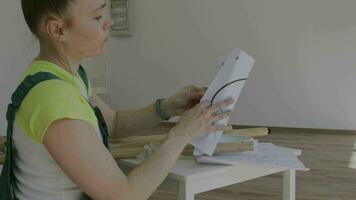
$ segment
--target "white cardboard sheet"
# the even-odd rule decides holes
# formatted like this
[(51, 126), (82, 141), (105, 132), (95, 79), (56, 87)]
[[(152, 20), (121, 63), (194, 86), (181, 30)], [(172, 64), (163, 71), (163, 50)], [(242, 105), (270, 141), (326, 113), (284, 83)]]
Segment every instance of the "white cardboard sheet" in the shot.
[[(212, 100), (214, 96), (213, 104), (224, 100), (230, 98), (234, 99), (234, 103), (225, 109), (229, 109), (233, 110), (243, 88), (246, 80), (239, 80), (242, 79), (247, 79), (255, 61), (252, 57), (242, 50), (236, 47), (225, 60), (225, 61), (221, 63), (221, 67), (219, 71), (214, 79), (211, 83), (201, 101)], [(207, 155), (212, 156), (219, 141), (219, 137), (224, 133), (220, 131), (208, 135), (204, 137), (193, 140), (191, 143), (195, 148), (194, 155)], [(229, 118), (224, 119), (219, 121), (216, 123), (222, 125), (227, 125)], [(225, 111), (224, 109), (219, 112)]]

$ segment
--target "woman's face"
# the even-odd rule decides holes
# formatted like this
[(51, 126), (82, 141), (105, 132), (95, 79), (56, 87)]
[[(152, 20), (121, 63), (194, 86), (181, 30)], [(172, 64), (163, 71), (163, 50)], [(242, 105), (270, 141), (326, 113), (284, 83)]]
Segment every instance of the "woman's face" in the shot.
[(105, 49), (106, 45), (109, 35), (109, 30), (113, 23), (112, 19), (109, 15), (107, 11), (107, 6), (105, 0), (75, 0), (73, 4), (69, 7), (69, 14), (71, 17), (68, 28), (66, 31), (66, 44), (70, 49), (76, 56), (85, 57), (90, 57), (98, 55), (102, 53)]

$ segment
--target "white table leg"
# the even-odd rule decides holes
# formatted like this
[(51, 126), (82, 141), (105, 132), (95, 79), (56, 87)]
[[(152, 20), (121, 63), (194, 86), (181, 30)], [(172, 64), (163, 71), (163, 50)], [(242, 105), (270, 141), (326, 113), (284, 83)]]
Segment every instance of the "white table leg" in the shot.
[(178, 200), (192, 200), (196, 199), (194, 197), (195, 195), (191, 187), (188, 187), (190, 186), (185, 183), (187, 182), (180, 181), (179, 184)]
[(283, 172), (283, 200), (295, 200), (296, 180), (296, 174), (295, 169), (290, 169)]

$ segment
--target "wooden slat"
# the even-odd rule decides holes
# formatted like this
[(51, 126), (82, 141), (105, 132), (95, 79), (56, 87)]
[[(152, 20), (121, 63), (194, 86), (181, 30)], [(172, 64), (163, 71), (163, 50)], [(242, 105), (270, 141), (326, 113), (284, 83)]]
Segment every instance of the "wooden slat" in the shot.
[(5, 161), (5, 155), (1, 153), (0, 154), (0, 165), (2, 165)]
[(5, 147), (5, 144), (4, 146), (6, 139), (5, 141), (5, 137), (0, 136), (0, 152), (3, 152)]
[[(111, 154), (112, 152), (114, 158), (118, 159), (121, 158), (121, 159), (126, 158), (133, 158), (143, 153), (144, 151), (144, 146), (140, 145), (132, 146), (129, 144), (112, 144), (111, 149)], [(242, 142), (220, 143), (217, 146), (215, 152), (216, 153), (236, 152), (243, 151), (252, 151), (253, 149), (253, 142), (251, 141), (242, 141)], [(184, 150), (183, 149), (182, 155), (193, 155), (193, 146), (189, 145), (187, 145)]]
[(228, 130), (223, 133), (227, 134), (238, 135), (246, 136), (257, 137), (261, 137), (268, 136), (269, 132), (269, 129), (267, 128), (251, 128), (249, 129), (236, 129)]

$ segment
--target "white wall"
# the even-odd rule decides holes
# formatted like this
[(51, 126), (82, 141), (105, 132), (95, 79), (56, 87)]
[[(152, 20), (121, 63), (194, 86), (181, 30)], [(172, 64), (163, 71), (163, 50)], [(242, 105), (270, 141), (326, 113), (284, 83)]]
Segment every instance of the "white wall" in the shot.
[(356, 12), (354, 12), (356, 1), (350, 0), (301, 0), (297, 1), (289, 0), (184, 0), (180, 1), (172, 0), (136, 0), (136, 34), (134, 38), (112, 39), (110, 49), (110, 57), (114, 67), (113, 72), (114, 78), (112, 82), (114, 95), (114, 105), (118, 108), (132, 107), (146, 105), (158, 97), (169, 95), (186, 85), (193, 83), (207, 85), (215, 74), (217, 61), (220, 56), (225, 55), (235, 46), (243, 48), (256, 58), (257, 62), (231, 120), (233, 124), (342, 129), (356, 129), (356, 90), (352, 90), (356, 82), (356, 64), (354, 60), (356, 52)]
[[(171, 95), (181, 88), (193, 83), (207, 86), (217, 71), (217, 61), (220, 56), (225, 55), (235, 46), (243, 48), (258, 60), (231, 120), (233, 124), (343, 129), (356, 129), (356, 100), (356, 91), (352, 88), (356, 83), (356, 63), (353, 59), (356, 52), (356, 15), (354, 11), (356, 1), (350, 0), (301, 0), (297, 1), (289, 0), (180, 0), (136, 0), (136, 27), (135, 36), (130, 38), (112, 38), (109, 45), (109, 55), (112, 66), (112, 87), (114, 107), (123, 108), (142, 106), (152, 102), (158, 97)], [(0, 115), (4, 116), (10, 94), (16, 85), (21, 73), (36, 52), (36, 44), (24, 23), (18, 1), (5, 1), (0, 8), (0, 23), (2, 27), (0, 41)], [(4, 118), (0, 118), (0, 129), (3, 133), (5, 129)]]
[[(356, 5), (356, 1), (346, 0), (337, 1), (329, 0), (317, 0), (309, 1), (305, 0), (295, 1), (290, 0), (246, 1), (245, 8), (255, 39), (259, 46), (258, 50), (262, 55), (256, 59), (262, 59), (256, 71), (257, 80), (254, 84), (256, 89), (251, 88), (247, 93), (245, 100), (250, 102), (268, 124), (285, 126), (349, 129), (356, 129), (356, 107), (354, 103), (356, 99), (356, 91), (352, 89), (356, 84), (356, 63), (354, 59), (356, 52), (356, 14), (353, 9)], [(266, 97), (259, 94), (262, 90), (257, 87), (265, 83), (260, 78), (266, 75), (257, 71), (263, 67), (269, 68), (270, 74), (266, 77), (270, 79), (265, 92), (271, 93)], [(264, 123), (253, 120), (253, 114), (250, 121), (246, 121), (243, 116), (237, 114), (237, 118), (243, 123)]]
[(6, 131), (6, 127), (5, 112), (7, 108), (7, 104), (9, 103), (11, 94), (17, 85), (22, 72), (35, 54), (37, 46), (34, 37), (33, 38), (25, 25), (20, 7), (20, 1), (5, 1), (1, 3), (0, 10), (0, 27), (1, 25), (0, 38), (0, 117), (0, 134), (4, 134)]

